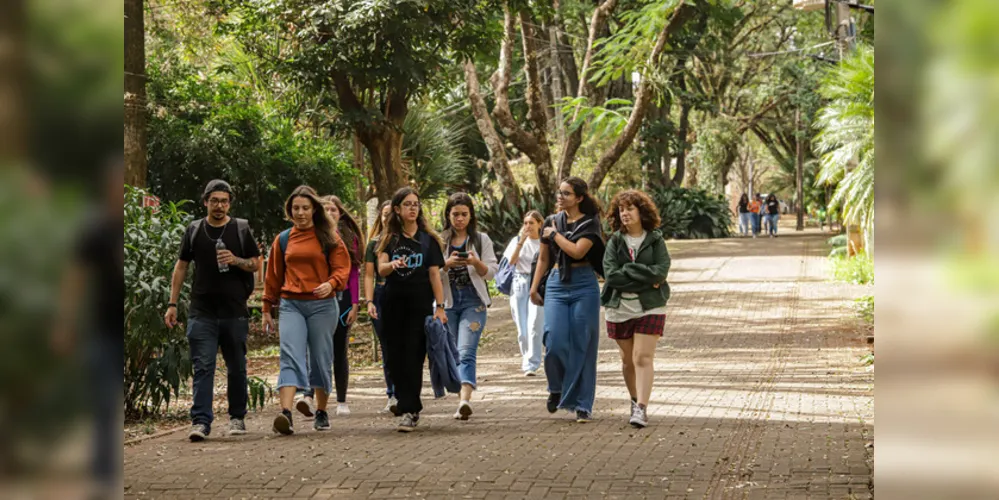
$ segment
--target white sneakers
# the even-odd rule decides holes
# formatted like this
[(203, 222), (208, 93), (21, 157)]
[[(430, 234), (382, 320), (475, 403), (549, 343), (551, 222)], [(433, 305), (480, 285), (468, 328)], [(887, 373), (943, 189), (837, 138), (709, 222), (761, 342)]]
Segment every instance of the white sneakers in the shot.
[(454, 419), (459, 420), (468, 420), (472, 413), (472, 409), (469, 402), (462, 399), (457, 410), (453, 417)]
[(342, 417), (346, 417), (350, 415), (350, 411), (348, 405), (345, 403), (337, 403), (336, 415)]

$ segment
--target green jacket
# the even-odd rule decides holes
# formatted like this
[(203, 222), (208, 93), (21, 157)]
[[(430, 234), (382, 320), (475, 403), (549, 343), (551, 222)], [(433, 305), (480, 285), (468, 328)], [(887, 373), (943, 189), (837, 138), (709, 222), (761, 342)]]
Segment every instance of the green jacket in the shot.
[(600, 299), (604, 307), (615, 308), (619, 307), (622, 293), (636, 293), (644, 311), (650, 310), (665, 305), (670, 296), (670, 290), (666, 280), (671, 261), (662, 233), (658, 229), (648, 233), (640, 247), (636, 259), (632, 262), (628, 252), (628, 247), (621, 232), (615, 232), (608, 240), (604, 257), (605, 285)]

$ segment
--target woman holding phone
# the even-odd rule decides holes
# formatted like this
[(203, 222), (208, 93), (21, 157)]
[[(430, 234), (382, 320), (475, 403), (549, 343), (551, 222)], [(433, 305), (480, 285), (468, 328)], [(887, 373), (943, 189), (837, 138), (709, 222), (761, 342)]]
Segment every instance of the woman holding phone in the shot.
[(540, 230), (544, 221), (540, 212), (532, 210), (525, 215), (522, 227), (518, 235), (510, 241), (503, 255), (515, 270), (510, 301), (511, 314), (518, 331), (518, 338), (522, 360), (522, 369), (525, 375), (531, 377), (536, 376), (542, 360), (543, 342), (543, 325), (544, 319), (543, 308), (532, 303), (530, 299), (530, 274), (533, 261), (540, 248)]
[(445, 218), (442, 239), (446, 248), (446, 262), (440, 273), (444, 286), (444, 298), (450, 336), (459, 353), (458, 371), (461, 379), (460, 402), (453, 418), (467, 421), (473, 411), (470, 402), (471, 395), (476, 386), (476, 371), (477, 349), (487, 318), (487, 309), (491, 303), (487, 283), (496, 273), (498, 266), (491, 239), (485, 233), (478, 231), (473, 201), (467, 193), (455, 193), (449, 197), (444, 210)]

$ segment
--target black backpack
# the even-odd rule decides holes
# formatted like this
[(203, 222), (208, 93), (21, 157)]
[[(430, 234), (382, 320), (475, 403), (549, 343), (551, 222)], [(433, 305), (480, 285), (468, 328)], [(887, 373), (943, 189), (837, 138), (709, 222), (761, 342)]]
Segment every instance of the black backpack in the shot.
[[(239, 244), (239, 253), (243, 253), (247, 240), (252, 238), (252, 234), (247, 219), (235, 218), (237, 229), (237, 233)], [(246, 298), (250, 297), (254, 291), (255, 285), (254, 273), (247, 272), (237, 268), (235, 269), (240, 275), (246, 289)], [(190, 248), (194, 248), (195, 239), (203, 224), (206, 219), (202, 218), (192, 222), (189, 237), (189, 242)], [(243, 257), (241, 255), (236, 256)]]

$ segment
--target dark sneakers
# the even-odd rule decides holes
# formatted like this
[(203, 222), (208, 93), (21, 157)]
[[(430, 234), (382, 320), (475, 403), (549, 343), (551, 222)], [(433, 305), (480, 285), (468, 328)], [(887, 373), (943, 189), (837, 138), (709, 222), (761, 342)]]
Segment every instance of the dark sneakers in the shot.
[(325, 431), (331, 428), (329, 421), (329, 416), (326, 410), (317, 410), (315, 413), (314, 426), (314, 430), (319, 431)]
[(273, 425), (273, 431), (285, 435), (290, 435), (294, 433), (292, 418), (292, 413), (288, 410), (283, 410), (275, 419)]
[(558, 409), (558, 405), (561, 399), (561, 393), (550, 393), (547, 400), (546, 406), (549, 413), (555, 413)]
[(199, 442), (205, 440), (208, 435), (210, 434), (210, 430), (208, 426), (203, 424), (193, 424), (188, 436), (191, 442)]
[(583, 410), (576, 410), (576, 423), (587, 423), (592, 421), (592, 417), (591, 413)]

